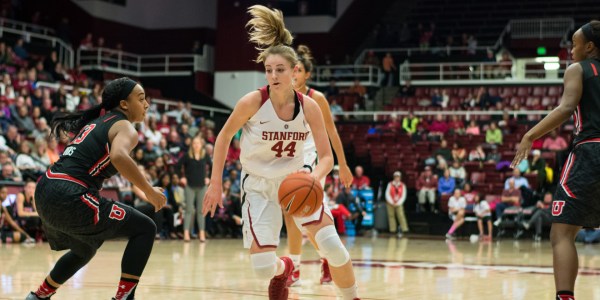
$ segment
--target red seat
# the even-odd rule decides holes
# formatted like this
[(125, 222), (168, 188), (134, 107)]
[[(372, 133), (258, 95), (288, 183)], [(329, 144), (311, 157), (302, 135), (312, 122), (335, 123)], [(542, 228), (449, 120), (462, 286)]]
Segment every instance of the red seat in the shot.
[(532, 95), (535, 96), (545, 96), (547, 88), (546, 86), (537, 86), (533, 88)]
[(519, 86), (517, 89), (517, 96), (529, 96), (530, 94), (530, 87), (523, 86)]

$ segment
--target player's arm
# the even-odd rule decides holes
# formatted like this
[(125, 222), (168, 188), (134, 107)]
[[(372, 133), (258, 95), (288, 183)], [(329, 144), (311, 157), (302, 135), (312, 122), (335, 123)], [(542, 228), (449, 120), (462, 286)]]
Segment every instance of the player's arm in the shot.
[(533, 142), (557, 127), (569, 119), (577, 107), (581, 98), (583, 85), (582, 81), (583, 75), (583, 70), (580, 64), (576, 63), (568, 67), (564, 76), (564, 91), (559, 106), (554, 109), (535, 126), (526, 133), (523, 137), (511, 166), (513, 168), (517, 166), (521, 160), (526, 158)]
[(160, 210), (166, 203), (166, 196), (162, 193), (162, 189), (152, 187), (138, 168), (135, 162), (129, 154), (137, 144), (138, 138), (137, 132), (128, 120), (122, 120), (115, 123), (109, 130), (109, 139), (111, 142), (110, 157), (111, 161), (120, 174), (128, 180), (135, 186), (142, 190), (146, 195), (146, 200), (154, 206), (156, 211)]
[(18, 193), (20, 194), (17, 194), (17, 215), (20, 217), (36, 217), (39, 215), (35, 212), (26, 212), (24, 209), (24, 204), (25, 198), (22, 193)]
[(353, 178), (352, 173), (347, 164), (346, 158), (341, 140), (334, 123), (329, 104), (327, 100), (322, 93), (318, 92), (313, 93), (313, 98), (318, 105), (321, 110), (326, 129), (329, 139), (337, 157), (340, 168), (340, 178), (345, 187), (349, 187), (352, 183)]
[(332, 170), (333, 164), (333, 156), (325, 128), (322, 112), (316, 102), (310, 98), (306, 97), (304, 103), (305, 118), (310, 126), (314, 139), (318, 154), (319, 162), (312, 174), (317, 180), (321, 180), (323, 178)]
[(259, 91), (254, 91), (247, 94), (240, 99), (226, 122), (216, 138), (214, 150), (213, 162), (209, 186), (204, 198), (203, 213), (205, 216), (209, 211), (213, 217), (217, 207), (223, 207), (222, 200), (222, 175), (226, 157), (232, 138), (237, 132), (258, 110), (261, 104), (261, 95)]

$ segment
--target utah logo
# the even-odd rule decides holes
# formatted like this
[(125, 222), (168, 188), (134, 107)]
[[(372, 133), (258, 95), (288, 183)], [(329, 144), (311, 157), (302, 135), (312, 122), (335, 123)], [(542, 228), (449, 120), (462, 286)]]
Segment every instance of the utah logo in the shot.
[(552, 204), (552, 215), (555, 216), (560, 216), (562, 213), (565, 202), (564, 200), (554, 200)]

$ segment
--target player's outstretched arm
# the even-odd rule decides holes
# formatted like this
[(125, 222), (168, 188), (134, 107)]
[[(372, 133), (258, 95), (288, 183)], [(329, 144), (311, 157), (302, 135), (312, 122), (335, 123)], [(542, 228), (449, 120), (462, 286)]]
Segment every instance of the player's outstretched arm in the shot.
[(535, 126), (524, 135), (517, 149), (517, 153), (510, 167), (514, 168), (524, 159), (525, 159), (530, 151), (533, 142), (559, 126), (570, 118), (579, 103), (582, 93), (582, 82), (583, 70), (580, 64), (576, 63), (568, 67), (564, 76), (564, 91), (559, 106), (554, 109)]
[(206, 193), (204, 198), (203, 213), (205, 216), (209, 211), (213, 217), (217, 207), (223, 207), (222, 200), (222, 175), (227, 152), (233, 137), (244, 124), (257, 112), (260, 107), (261, 101), (261, 96), (259, 91), (254, 91), (247, 94), (240, 99), (218, 135), (215, 143), (211, 179)]
[(318, 105), (322, 113), (325, 126), (329, 139), (334, 150), (338, 160), (338, 164), (340, 168), (340, 179), (344, 186), (348, 187), (352, 184), (353, 176), (351, 171), (347, 164), (346, 158), (341, 140), (336, 128), (331, 112), (329, 104), (327, 100), (321, 92), (316, 92), (313, 94), (313, 98)]
[(333, 169), (333, 157), (324, 123), (322, 112), (317, 103), (312, 98), (306, 98), (304, 102), (305, 117), (309, 124), (313, 135), (318, 154), (319, 162), (313, 172), (313, 176), (319, 181), (327, 175)]

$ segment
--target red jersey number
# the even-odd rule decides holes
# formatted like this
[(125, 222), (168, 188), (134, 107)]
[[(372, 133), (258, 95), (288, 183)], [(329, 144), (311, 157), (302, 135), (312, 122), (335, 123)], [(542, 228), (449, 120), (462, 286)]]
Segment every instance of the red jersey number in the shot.
[(270, 149), (277, 153), (274, 155), (279, 158), (282, 157), (282, 152), (287, 152), (286, 156), (289, 157), (294, 157), (295, 152), (296, 142), (290, 142), (288, 145), (284, 147), (283, 141), (279, 141)]
[(96, 126), (96, 124), (88, 124), (90, 125), (86, 125), (80, 132), (77, 137), (73, 140), (71, 144), (80, 144), (89, 134)]

